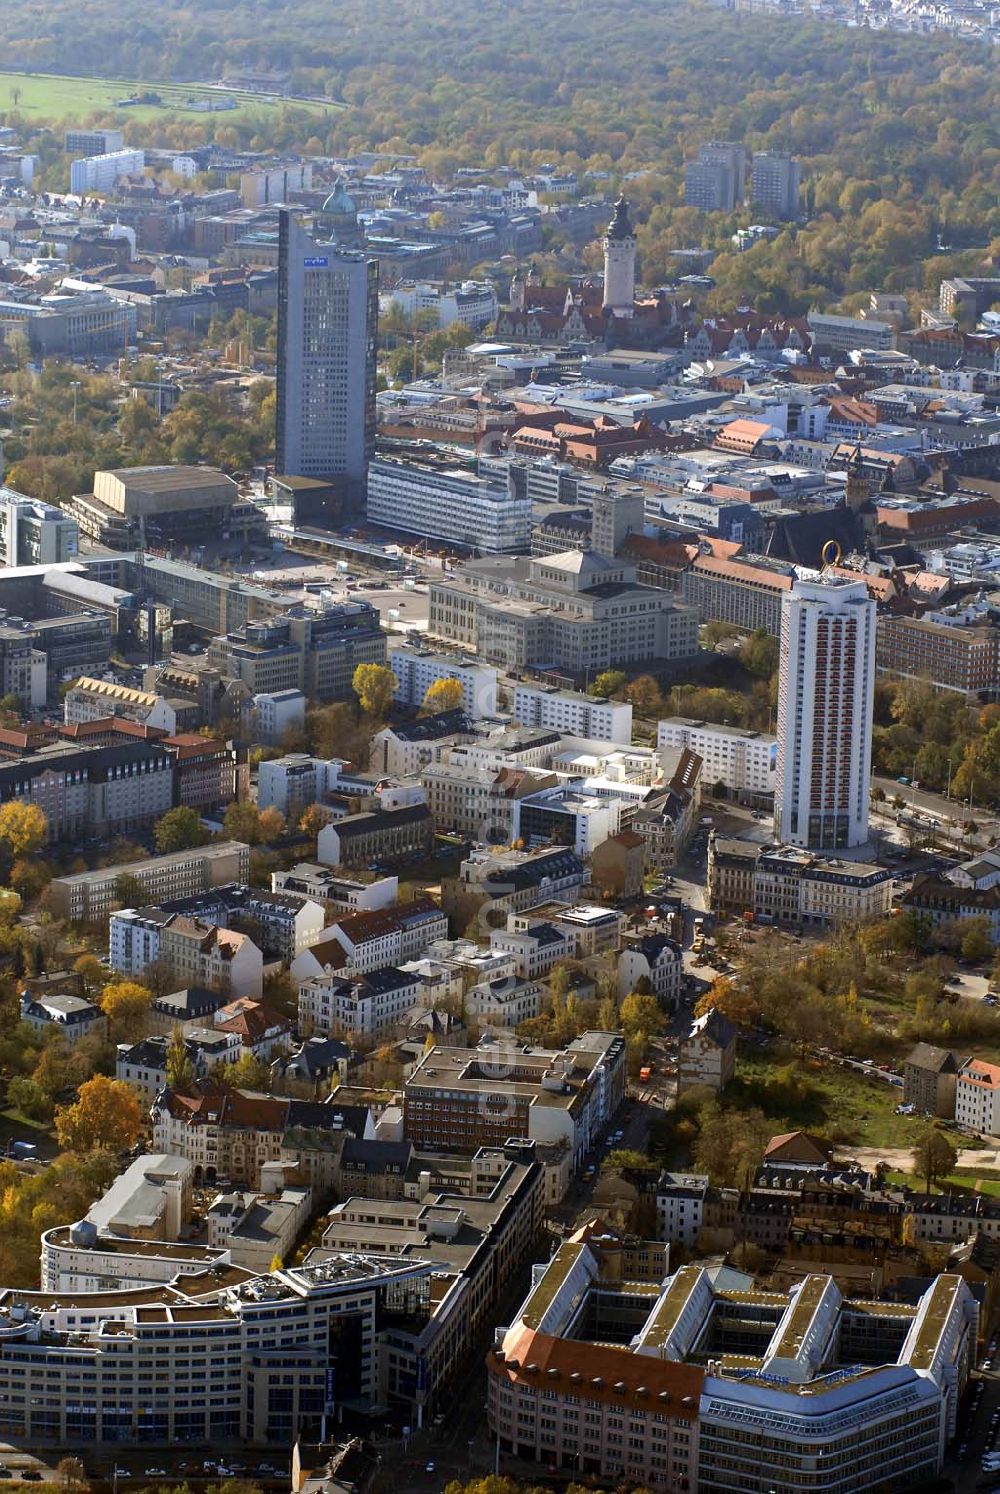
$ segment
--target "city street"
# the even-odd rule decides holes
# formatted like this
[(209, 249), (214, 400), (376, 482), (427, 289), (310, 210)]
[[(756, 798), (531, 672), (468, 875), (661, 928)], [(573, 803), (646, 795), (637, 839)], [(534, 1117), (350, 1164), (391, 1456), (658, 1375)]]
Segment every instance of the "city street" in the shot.
[(895, 812), (891, 802), (897, 797), (902, 798), (907, 809), (916, 809), (930, 815), (947, 829), (952, 821), (958, 826), (969, 819), (978, 827), (976, 836), (965, 836), (965, 844), (980, 847), (992, 842), (1000, 832), (1000, 820), (990, 806), (973, 804), (971, 809), (955, 798), (901, 784), (895, 779), (873, 775), (872, 786), (885, 794), (887, 802), (881, 806), (883, 816), (894, 818)]

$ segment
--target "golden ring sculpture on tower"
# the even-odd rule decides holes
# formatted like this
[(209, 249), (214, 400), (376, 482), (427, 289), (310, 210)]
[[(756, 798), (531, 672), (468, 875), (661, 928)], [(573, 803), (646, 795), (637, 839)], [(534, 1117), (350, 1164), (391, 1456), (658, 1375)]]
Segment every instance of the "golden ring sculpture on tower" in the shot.
[(830, 539), (824, 543), (821, 552), (821, 558), (824, 568), (837, 566), (840, 562), (842, 553), (841, 547), (837, 541)]

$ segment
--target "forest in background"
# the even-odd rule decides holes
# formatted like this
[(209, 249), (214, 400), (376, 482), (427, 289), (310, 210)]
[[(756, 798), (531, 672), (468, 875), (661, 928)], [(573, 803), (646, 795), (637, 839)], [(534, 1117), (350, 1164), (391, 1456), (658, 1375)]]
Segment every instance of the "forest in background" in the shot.
[[(763, 310), (802, 312), (810, 305), (846, 301), (876, 287), (925, 296), (943, 275), (981, 263), (1000, 234), (1000, 78), (994, 54), (985, 44), (829, 27), (817, 22), (728, 12), (698, 1), (635, 0), (617, 10), (585, 0), (555, 0), (543, 7), (516, 0), (367, 0), (363, 7), (346, 0), (164, 0), (154, 9), (131, 0), (27, 0), (0, 9), (0, 44), (8, 66), (150, 79), (217, 78), (236, 65), (287, 70), (293, 91), (343, 100), (349, 107), (318, 119), (293, 105), (269, 119), (183, 117), (153, 125), (112, 113), (134, 138), (184, 146), (211, 135), (231, 145), (337, 153), (377, 150), (413, 156), (436, 178), (449, 179), (458, 166), (572, 169), (608, 173), (613, 187), (630, 177), (645, 283), (655, 284), (677, 273), (670, 250), (699, 244), (716, 247), (717, 304), (724, 308), (743, 296)], [(750, 149), (782, 148), (802, 156), (807, 227), (787, 227), (776, 241), (738, 256), (729, 252), (728, 236), (752, 214), (704, 215), (683, 205), (682, 166), (704, 139), (742, 139)]]

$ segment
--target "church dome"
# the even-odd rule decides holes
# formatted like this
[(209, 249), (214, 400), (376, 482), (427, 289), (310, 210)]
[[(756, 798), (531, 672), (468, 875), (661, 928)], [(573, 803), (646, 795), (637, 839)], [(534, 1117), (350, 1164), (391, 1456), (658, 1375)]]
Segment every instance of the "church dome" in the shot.
[(326, 198), (321, 211), (325, 214), (356, 215), (356, 205), (353, 199), (347, 192), (342, 178), (337, 183), (332, 193)]

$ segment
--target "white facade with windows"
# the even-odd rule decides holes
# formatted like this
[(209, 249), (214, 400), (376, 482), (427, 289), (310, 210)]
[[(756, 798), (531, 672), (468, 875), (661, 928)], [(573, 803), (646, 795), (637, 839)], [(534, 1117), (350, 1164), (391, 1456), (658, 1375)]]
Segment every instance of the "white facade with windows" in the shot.
[(109, 192), (120, 177), (143, 171), (145, 166), (144, 150), (138, 149), (125, 149), (99, 155), (86, 157), (72, 161), (70, 168), (70, 190), (75, 196), (89, 192)]
[(530, 548), (533, 509), (529, 498), (515, 495), (510, 483), (502, 486), (459, 467), (447, 470), (389, 458), (377, 458), (369, 464), (367, 514), (370, 524), (411, 533), (486, 554), (522, 554)]
[(414, 973), (389, 966), (358, 977), (347, 978), (336, 972), (301, 981), (298, 992), (298, 1023), (301, 1031), (320, 1036), (347, 1032), (377, 1037), (392, 1032), (413, 1010), (421, 1005), (422, 983)]
[(709, 1178), (705, 1175), (664, 1172), (658, 1180), (656, 1197), (657, 1239), (690, 1251), (695, 1247), (702, 1228), (705, 1201), (709, 1186)]
[(529, 685), (516, 685), (514, 695), (514, 717), (521, 725), (555, 729), (564, 734), (594, 741), (605, 741), (624, 746), (631, 744), (633, 708), (631, 704), (576, 692)]
[(252, 697), (252, 715), (253, 741), (265, 745), (281, 745), (288, 731), (303, 728), (305, 720), (306, 698), (303, 692), (297, 689), (290, 688), (271, 692), (258, 693)]
[(769, 795), (774, 793), (777, 768), (777, 738), (764, 733), (734, 728), (703, 721), (674, 717), (658, 721), (657, 748), (687, 748), (703, 759), (702, 783), (709, 788), (720, 782), (731, 792), (736, 794)]
[(798, 580), (783, 598), (777, 729), (778, 748), (775, 793), (775, 837), (779, 841), (810, 849), (833, 851), (867, 842), (874, 695), (876, 606), (863, 579), (854, 581), (827, 573), (814, 580)]
[(1000, 1066), (971, 1057), (962, 1065), (956, 1081), (955, 1119), (959, 1125), (984, 1135), (1000, 1135)]
[(393, 291), (389, 300), (409, 316), (430, 312), (437, 316), (438, 326), (443, 328), (459, 321), (475, 331), (480, 331), (498, 317), (498, 302), (496, 290), (491, 281), (476, 281), (468, 280), (448, 292), (441, 283), (403, 281)]
[(418, 708), (422, 706), (428, 689), (440, 680), (456, 680), (462, 684), (461, 709), (473, 720), (495, 716), (497, 708), (497, 672), (494, 667), (424, 650), (404, 647), (390, 650), (387, 661), (397, 680), (395, 695), (397, 702)]

